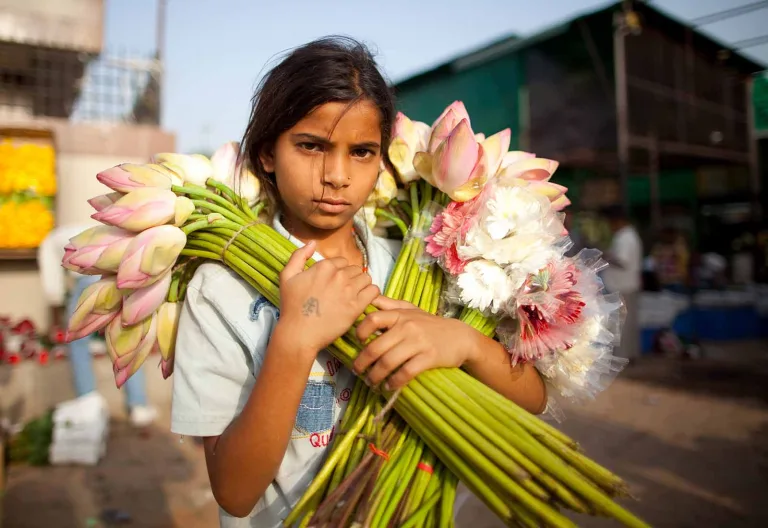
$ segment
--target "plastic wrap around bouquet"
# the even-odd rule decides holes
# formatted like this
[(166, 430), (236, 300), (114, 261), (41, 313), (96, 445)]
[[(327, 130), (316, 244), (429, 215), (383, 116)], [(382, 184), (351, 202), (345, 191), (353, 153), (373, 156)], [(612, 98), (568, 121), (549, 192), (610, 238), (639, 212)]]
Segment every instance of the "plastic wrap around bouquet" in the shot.
[[(558, 163), (523, 152), (509, 152), (511, 136), (508, 129), (487, 138), (473, 132), (464, 105), (456, 101), (430, 126), (399, 114), (389, 152), (394, 174), (382, 167), (376, 187), (360, 214), (376, 233), (404, 240), (384, 294), (440, 316), (457, 318), (508, 347), (511, 363), (532, 362), (549, 385), (549, 410), (556, 412), (555, 397), (580, 402), (594, 398), (623, 366), (611, 353), (619, 335), (621, 300), (604, 294), (597, 273), (605, 265), (596, 251), (583, 251), (574, 258), (565, 256), (570, 247), (560, 211), (568, 204), (564, 188), (549, 181)], [(459, 368), (428, 370), (394, 393), (358, 381), (325, 463), (284, 524), (306, 526), (451, 526), (456, 486), (461, 480), (507, 525), (575, 527), (563, 511), (612, 517), (628, 526), (647, 526), (613, 500), (629, 494), (625, 482), (584, 455), (577, 444), (553, 426), (523, 410)], [(62, 264), (73, 271), (102, 277), (82, 294), (69, 328), (70, 341), (104, 328), (118, 388), (156, 351), (164, 377), (172, 374), (175, 336), (186, 286), (199, 264), (211, 259), (232, 268), (272, 304), (280, 306), (279, 275), (296, 247), (270, 227), (256, 177), (239, 162), (238, 145), (230, 142), (209, 158), (199, 155), (159, 154), (149, 165), (120, 165), (99, 174), (97, 179), (115, 191), (89, 200), (103, 226), (94, 227), (71, 239)], [(363, 347), (352, 328), (329, 347), (331, 353), (349, 367)], [(369, 306), (355, 324), (376, 308)]]

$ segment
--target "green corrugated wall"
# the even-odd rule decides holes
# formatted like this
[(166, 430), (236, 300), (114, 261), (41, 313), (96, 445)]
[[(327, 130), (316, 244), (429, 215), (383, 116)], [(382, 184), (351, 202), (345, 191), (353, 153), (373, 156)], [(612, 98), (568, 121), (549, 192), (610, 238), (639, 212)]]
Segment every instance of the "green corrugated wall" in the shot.
[(520, 115), (518, 105), (522, 83), (522, 72), (517, 54), (500, 58), (470, 69), (458, 72), (439, 71), (397, 88), (398, 108), (412, 119), (432, 123), (449, 104), (456, 100), (463, 101), (469, 113), (473, 130), (490, 135), (508, 127), (512, 129), (512, 148), (518, 148)]

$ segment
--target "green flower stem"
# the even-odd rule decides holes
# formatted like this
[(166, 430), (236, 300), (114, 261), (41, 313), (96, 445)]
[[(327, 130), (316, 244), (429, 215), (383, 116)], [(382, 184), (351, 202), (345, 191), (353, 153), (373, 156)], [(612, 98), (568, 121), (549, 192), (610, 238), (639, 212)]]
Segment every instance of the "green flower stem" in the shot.
[(410, 220), (413, 216), (413, 210), (411, 206), (408, 202), (401, 202), (397, 201), (397, 206), (399, 206), (409, 218)]
[(458, 480), (455, 475), (448, 471), (443, 473), (444, 477), (443, 483), (442, 494), (440, 505), (440, 513), (438, 527), (441, 528), (451, 528), (453, 521), (453, 512), (458, 482)]
[(194, 199), (192, 201), (195, 207), (203, 211), (207, 211), (211, 213), (218, 213), (229, 220), (237, 223), (241, 220), (240, 213), (234, 213), (227, 208), (221, 206), (204, 200)]
[(400, 288), (412, 247), (412, 240), (406, 240), (402, 247), (395, 264), (394, 268), (384, 292), (385, 296), (392, 298), (397, 298), (397, 293)]
[(245, 262), (255, 270), (274, 284), (279, 283), (279, 273), (265, 264), (261, 261), (239, 248), (234, 243), (227, 246), (227, 241), (214, 234), (201, 232), (197, 232), (190, 237), (190, 242), (195, 242), (200, 246), (211, 251), (218, 251), (222, 252), (222, 259), (226, 259), (227, 253), (230, 253)]
[[(254, 221), (258, 216), (258, 212), (254, 212), (248, 205), (245, 199), (244, 199), (228, 186), (210, 177), (206, 182), (206, 184), (222, 193), (228, 200), (234, 204), (244, 213)], [(264, 206), (263, 201), (257, 205)]]
[(444, 274), (441, 269), (437, 271), (435, 283), (433, 287), (432, 296), (432, 301), (429, 310), (430, 313), (437, 314), (440, 305), (440, 301), (442, 294), (442, 287), (444, 279)]
[[(423, 501), (428, 484), (434, 475), (420, 469), (416, 477), (408, 503), (403, 513), (405, 517), (411, 516)], [(433, 452), (427, 449), (419, 463), (432, 467), (434, 472), (436, 460)]]
[(417, 280), (415, 289), (413, 294), (410, 300), (411, 303), (418, 305), (424, 292), (426, 286), (426, 282), (429, 275), (429, 269), (423, 265), (420, 265), (417, 269)]
[(410, 196), (412, 212), (411, 217), (411, 227), (416, 229), (418, 217), (419, 211), (419, 200), (418, 191), (419, 191), (417, 183), (411, 183), (409, 190), (410, 192)]
[(505, 422), (509, 430), (508, 434), (515, 438), (517, 446), (521, 453), (547, 473), (558, 480), (585, 500), (593, 508), (598, 512), (605, 514), (618, 520), (627, 526), (640, 528), (649, 526), (617, 504), (589, 480), (550, 451), (542, 447), (528, 431), (520, 425), (518, 421), (513, 419)]
[(412, 480), (413, 475), (418, 471), (417, 467), (426, 446), (419, 438), (416, 443), (416, 447), (411, 457), (403, 462), (398, 486), (391, 490), (391, 495), (386, 506), (383, 510), (383, 515), (380, 519), (384, 521), (385, 526), (390, 524), (392, 518), (397, 508), (405, 493), (410, 488), (406, 485)]
[[(482, 478), (468, 465), (467, 461), (450, 448), (440, 433), (432, 428), (425, 426), (419, 434), (429, 447), (452, 472), (460, 477), (465, 484), (503, 521), (509, 522), (512, 518), (512, 513), (507, 505), (507, 501), (503, 499), (488, 485), (487, 481)], [(420, 414), (409, 402), (399, 400), (397, 405), (399, 414), (410, 423), (416, 423), (421, 419)]]
[(393, 214), (385, 210), (381, 209), (376, 209), (375, 212), (376, 216), (392, 221), (398, 228), (401, 232), (404, 237), (407, 236), (408, 228), (404, 222), (400, 218)]
[(302, 510), (315, 494), (319, 492), (322, 485), (331, 477), (331, 471), (343, 452), (349, 448), (368, 417), (367, 413), (363, 412), (358, 417), (349, 433), (345, 433), (344, 439), (339, 444), (339, 448), (336, 452), (331, 454), (325, 464), (315, 477), (306, 492), (295, 506), (292, 512), (284, 521), (284, 526), (292, 526), (297, 520)]
[[(236, 247), (248, 252), (252, 255), (257, 255), (259, 260), (263, 261), (263, 264), (275, 272), (276, 276), (279, 276), (280, 271), (285, 267), (281, 259), (276, 257), (274, 253), (264, 249), (263, 244), (268, 243), (263, 241), (262, 244), (256, 243), (248, 236), (243, 233), (235, 236), (235, 232), (228, 229), (216, 227), (195, 233), (205, 233), (221, 237), (225, 244), (229, 243), (229, 248)], [(192, 238), (200, 238), (194, 236)]]
[[(424, 402), (446, 421), (447, 425), (452, 427), (457, 431), (468, 429), (465, 435), (468, 442), (464, 447), (472, 451), (470, 444), (474, 444), (475, 448), (482, 453), (501, 470), (516, 481), (533, 497), (543, 500), (549, 500), (549, 493), (531, 479), (531, 474), (522, 467), (525, 462), (516, 450), (506, 441), (481, 420), (465, 411), (461, 404), (448, 407), (440, 398), (446, 395), (431, 384), (427, 384), (431, 388), (426, 388), (421, 382), (416, 381), (408, 385)], [(463, 403), (459, 399), (456, 403)], [(422, 376), (425, 381), (427, 376)], [(447, 401), (451, 401), (449, 395)]]
[(415, 442), (406, 442), (403, 456), (398, 456), (393, 462), (392, 457), (387, 465), (389, 472), (377, 480), (374, 493), (375, 497), (367, 520), (366, 525), (375, 526), (381, 526), (384, 513), (395, 489), (402, 487), (397, 485), (400, 479), (404, 468), (403, 463), (411, 459), (418, 446)]
[(405, 528), (422, 527), (426, 525), (425, 520), (429, 513), (438, 503), (441, 497), (441, 489), (435, 489), (422, 504), (417, 511), (413, 513), (408, 520), (401, 524), (399, 528)]
[(426, 277), (423, 289), (417, 303), (418, 307), (426, 312), (431, 313), (429, 310), (432, 302), (432, 292), (434, 288), (436, 268), (436, 264), (430, 264), (426, 272)]
[[(452, 444), (460, 455), (472, 463), (476, 470), (494, 482), (518, 501), (533, 512), (542, 520), (554, 526), (573, 526), (569, 520), (554, 510), (545, 502), (536, 497), (517, 482), (521, 475), (514, 479), (504, 471), (514, 471), (514, 467), (506, 456), (486, 440), (481, 438), (458, 419), (454, 413), (445, 408), (444, 404), (424, 391), (417, 378), (404, 389), (398, 402), (406, 400), (410, 403), (418, 403), (431, 409), (430, 425), (445, 437), (452, 438)], [(408, 423), (421, 434), (427, 423), (425, 421), (418, 424)], [(473, 439), (478, 449), (474, 449), (464, 435)], [(491, 460), (495, 460), (499, 465), (494, 464)], [(414, 394), (411, 390), (419, 392)], [(454, 422), (453, 428), (450, 422)]]
[(520, 483), (536, 496), (545, 499), (537, 490), (546, 493), (540, 486), (543, 486), (559, 498), (571, 509), (580, 513), (588, 513), (589, 508), (567, 488), (544, 472), (529, 459), (522, 454), (507, 438), (509, 432), (505, 422), (501, 422), (496, 419), (459, 387), (453, 384), (448, 380), (439, 376), (439, 371), (424, 372), (424, 386), (438, 398), (444, 401), (454, 400), (460, 405), (454, 405), (453, 409), (473, 430), (491, 441), (504, 452), (527, 473), (537, 480)]
[(197, 202), (206, 203), (227, 211), (234, 216), (244, 219), (248, 219), (248, 216), (234, 204), (217, 194), (206, 189), (201, 188), (183, 187), (173, 186), (172, 189), (176, 194), (182, 194), (186, 195), (198, 206)]
[(532, 434), (547, 434), (552, 436), (573, 449), (578, 450), (579, 446), (576, 442), (546, 422), (523, 410), (501, 395), (494, 391), (488, 391), (482, 382), (458, 369), (444, 369), (437, 372), (451, 380), (456, 385), (461, 386), (463, 390), (476, 399), (481, 397), (497, 404), (492, 408), (487, 406), (486, 410), (499, 409), (502, 413), (499, 419), (504, 420), (513, 419), (522, 425)]

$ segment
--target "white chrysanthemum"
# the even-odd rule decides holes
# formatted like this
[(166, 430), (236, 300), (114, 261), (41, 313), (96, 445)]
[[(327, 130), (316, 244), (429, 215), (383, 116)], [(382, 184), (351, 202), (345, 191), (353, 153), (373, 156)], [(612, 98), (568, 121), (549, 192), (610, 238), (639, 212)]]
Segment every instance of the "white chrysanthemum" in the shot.
[(485, 260), (475, 260), (466, 265), (465, 270), (457, 277), (457, 283), (460, 290), (461, 299), (466, 306), (483, 311), (489, 310), (493, 313), (497, 313), (508, 303), (515, 292), (515, 288), (502, 268), (495, 263)]
[(515, 186), (503, 187), (498, 185), (484, 206), (481, 215), (488, 235), (495, 240), (500, 240), (511, 234), (528, 234), (539, 233), (546, 230), (542, 224), (550, 214), (550, 208), (547, 200), (523, 187)]
[(536, 272), (547, 265), (550, 260), (557, 256), (557, 248), (552, 245), (556, 239), (553, 235), (543, 232), (515, 235), (499, 240), (492, 239), (479, 224), (471, 228), (458, 248), (459, 256), (463, 259), (483, 258), (494, 262), (499, 265), (507, 268), (511, 280), (518, 288), (528, 275)]

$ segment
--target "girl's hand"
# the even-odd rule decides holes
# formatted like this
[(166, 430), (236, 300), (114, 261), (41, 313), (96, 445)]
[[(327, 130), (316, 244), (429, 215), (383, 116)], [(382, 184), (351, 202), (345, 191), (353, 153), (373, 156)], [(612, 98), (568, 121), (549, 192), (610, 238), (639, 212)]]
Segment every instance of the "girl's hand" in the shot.
[(367, 380), (373, 387), (390, 377), (385, 386), (387, 390), (395, 390), (404, 386), (419, 374), (426, 370), (443, 367), (459, 367), (478, 356), (483, 335), (459, 320), (439, 317), (429, 314), (409, 303), (379, 296), (373, 303), (380, 311), (368, 315), (357, 329), (358, 338), (363, 342), (377, 331), (385, 331), (363, 349), (353, 365), (356, 373), (360, 374), (368, 369)]
[(312, 257), (316, 244), (312, 241), (296, 250), (280, 275), (281, 316), (278, 325), (281, 329), (286, 329), (296, 343), (297, 349), (313, 355), (326, 347), (348, 330), (363, 311), (380, 293), (377, 287), (372, 284), (370, 276), (358, 266), (352, 266), (343, 258), (325, 259), (305, 271), (306, 261)]

